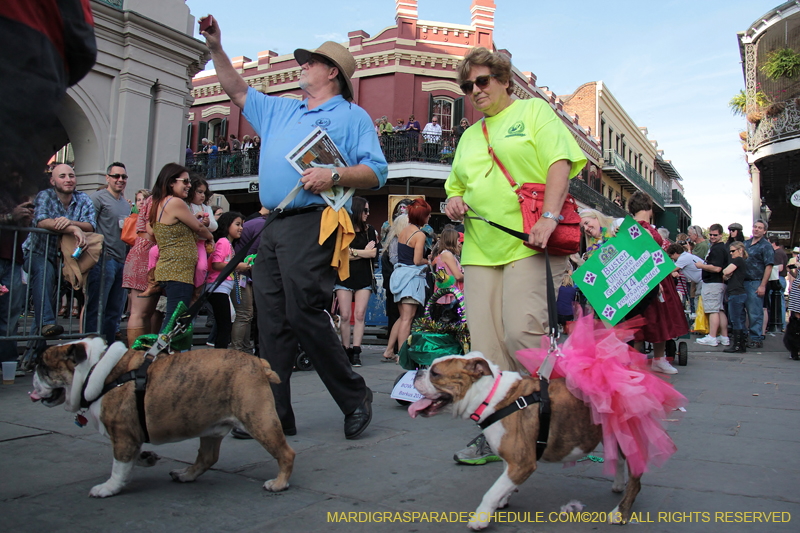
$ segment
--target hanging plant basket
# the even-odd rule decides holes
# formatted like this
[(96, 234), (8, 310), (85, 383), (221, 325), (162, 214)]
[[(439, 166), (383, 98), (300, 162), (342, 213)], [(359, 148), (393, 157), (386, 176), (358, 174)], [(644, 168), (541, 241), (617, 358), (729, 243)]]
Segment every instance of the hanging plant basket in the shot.
[(797, 77), (800, 72), (800, 54), (789, 48), (783, 48), (771, 52), (767, 55), (766, 60), (761, 67), (761, 71), (771, 80), (776, 81), (782, 78), (791, 79)]
[(743, 143), (742, 146), (744, 151), (747, 152), (748, 152), (748, 145), (747, 143)]
[[(728, 106), (734, 115), (745, 116), (746, 114), (746, 95), (744, 90), (740, 90), (739, 93), (730, 100)], [(759, 108), (764, 108), (770, 105), (770, 99), (761, 91), (757, 91), (755, 101), (756, 106)]]
[(763, 116), (761, 112), (762, 111), (755, 111), (748, 114), (747, 117), (748, 122), (749, 122), (754, 125), (758, 125), (758, 123), (762, 120)]
[(767, 117), (775, 117), (780, 115), (785, 109), (785, 103), (781, 102), (778, 102), (771, 105), (767, 108), (765, 113)]
[(747, 139), (747, 132), (745, 131), (741, 131), (739, 134), (740, 140), (742, 141), (746, 141)]

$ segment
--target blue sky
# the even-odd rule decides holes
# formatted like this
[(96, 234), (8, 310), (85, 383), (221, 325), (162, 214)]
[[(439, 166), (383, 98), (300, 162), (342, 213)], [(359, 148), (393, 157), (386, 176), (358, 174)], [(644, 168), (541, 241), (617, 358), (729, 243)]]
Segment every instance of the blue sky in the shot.
[[(747, 229), (751, 221), (750, 185), (745, 158), (737, 134), (745, 128), (745, 119), (731, 115), (726, 103), (744, 86), (736, 33), (747, 29), (758, 18), (782, 2), (778, 0), (678, 0), (654, 2), (619, 0), (608, 2), (577, 0), (565, 3), (513, 0), (496, 0), (494, 41), (497, 47), (509, 50), (518, 69), (535, 73), (538, 85), (545, 85), (558, 94), (570, 94), (584, 82), (603, 80), (638, 126), (645, 126), (684, 179), (686, 194), (693, 210), (693, 222), (706, 227), (713, 223), (729, 224), (739, 220)], [(242, 0), (224, 5), (212, 0), (186, 0), (197, 19), (210, 12), (220, 23), (225, 51), (232, 57), (243, 55), (255, 60), (259, 51), (270, 49), (282, 54), (300, 47), (313, 47), (325, 40), (345, 41), (348, 31), (363, 30), (372, 35), (394, 23), (395, 4), (394, 0), (355, 0), (339, 3), (311, 0), (300, 3)], [(419, 0), (419, 19), (465, 24), (470, 24), (470, 0)]]

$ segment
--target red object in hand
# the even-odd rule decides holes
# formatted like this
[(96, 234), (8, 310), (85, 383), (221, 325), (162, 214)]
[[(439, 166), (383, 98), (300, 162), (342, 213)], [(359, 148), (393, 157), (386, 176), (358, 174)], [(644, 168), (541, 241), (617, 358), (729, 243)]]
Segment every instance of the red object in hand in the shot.
[(210, 15), (209, 15), (199, 20), (199, 29), (201, 33), (203, 32), (214, 33), (213, 31), (209, 31), (212, 25), (214, 18)]

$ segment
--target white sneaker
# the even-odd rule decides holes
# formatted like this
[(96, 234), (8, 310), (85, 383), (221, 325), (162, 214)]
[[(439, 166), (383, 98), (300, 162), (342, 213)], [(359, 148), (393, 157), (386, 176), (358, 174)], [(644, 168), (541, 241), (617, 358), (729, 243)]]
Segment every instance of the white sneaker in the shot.
[(718, 341), (716, 337), (711, 337), (709, 334), (704, 337), (696, 340), (697, 345), (698, 344), (710, 346), (718, 346)]
[(730, 345), (730, 341), (729, 337), (723, 336), (717, 336), (716, 339), (720, 345), (724, 346), (728, 346)]
[(651, 366), (651, 370), (657, 372), (668, 374), (676, 374), (679, 372), (664, 358), (659, 358), (655, 360), (654, 358)]

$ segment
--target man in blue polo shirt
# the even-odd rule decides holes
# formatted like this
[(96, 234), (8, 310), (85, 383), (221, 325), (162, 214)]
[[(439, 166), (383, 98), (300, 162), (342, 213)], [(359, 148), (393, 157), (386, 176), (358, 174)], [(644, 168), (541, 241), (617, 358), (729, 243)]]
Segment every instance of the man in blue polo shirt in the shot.
[[(327, 206), (320, 194), (336, 185), (376, 190), (386, 182), (388, 168), (371, 120), (367, 113), (352, 102), (353, 88), (350, 79), (355, 70), (355, 60), (347, 49), (333, 42), (326, 42), (315, 50), (298, 49), (293, 53), (301, 69), (299, 85), (307, 97), (302, 101), (267, 96), (249, 87), (232, 65), (221, 47), (220, 28), (211, 16), (210, 27), (203, 32), (221, 85), (234, 104), (243, 109), (244, 115), (262, 139), (259, 172), (259, 192), (262, 205), (272, 211), (300, 181), (304, 186), (280, 217), (264, 229), (252, 274), (255, 303), (257, 307), (261, 352), (281, 379), (280, 385), (273, 385), (276, 407), (285, 435), (296, 435), (295, 419), (291, 404), (290, 379), (299, 342), (344, 415), (344, 432), (347, 439), (357, 438), (370, 423), (372, 394), (362, 377), (354, 372), (332, 326), (327, 310), (337, 273), (331, 266), (335, 245), (335, 233), (320, 245), (319, 238), (323, 209)], [(309, 168), (300, 176), (284, 157), (317, 127), (325, 129), (347, 160), (348, 166), (335, 168)]]

